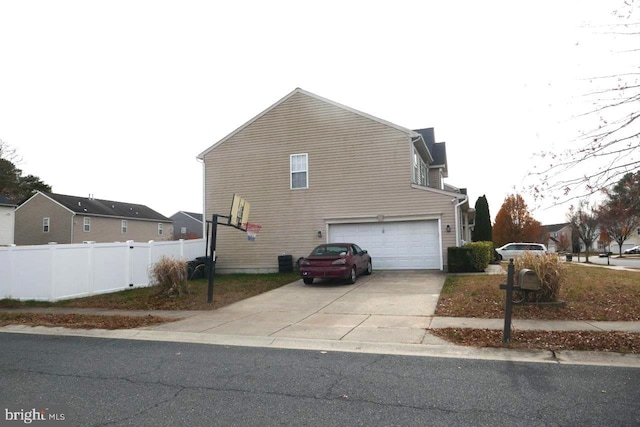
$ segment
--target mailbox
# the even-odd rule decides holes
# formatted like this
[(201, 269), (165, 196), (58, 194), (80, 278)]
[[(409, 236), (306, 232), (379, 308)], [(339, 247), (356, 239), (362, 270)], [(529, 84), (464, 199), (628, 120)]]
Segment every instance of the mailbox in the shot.
[(541, 289), (541, 284), (539, 279), (537, 275), (534, 270), (528, 269), (521, 269), (518, 273), (518, 285), (521, 289), (525, 290), (529, 290), (536, 291)]

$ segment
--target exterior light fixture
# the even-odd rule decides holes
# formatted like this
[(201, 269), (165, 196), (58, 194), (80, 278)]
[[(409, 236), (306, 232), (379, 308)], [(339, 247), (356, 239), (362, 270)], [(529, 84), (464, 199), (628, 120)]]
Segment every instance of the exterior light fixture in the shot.
[(320, 230), (318, 230), (317, 234), (318, 238), (322, 238), (322, 231)]
[(449, 224), (446, 225), (446, 230), (447, 232), (451, 232), (451, 228)]

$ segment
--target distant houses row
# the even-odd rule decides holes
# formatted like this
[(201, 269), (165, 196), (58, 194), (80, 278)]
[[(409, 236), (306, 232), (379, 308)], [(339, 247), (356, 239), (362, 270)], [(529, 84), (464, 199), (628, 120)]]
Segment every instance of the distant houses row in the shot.
[(39, 191), (20, 205), (13, 204), (7, 197), (0, 195), (0, 246), (14, 245), (37, 245), (53, 243), (61, 244), (91, 242), (99, 243), (132, 240), (142, 242), (203, 238), (203, 214), (181, 211), (167, 217), (144, 205), (85, 197), (72, 196)]

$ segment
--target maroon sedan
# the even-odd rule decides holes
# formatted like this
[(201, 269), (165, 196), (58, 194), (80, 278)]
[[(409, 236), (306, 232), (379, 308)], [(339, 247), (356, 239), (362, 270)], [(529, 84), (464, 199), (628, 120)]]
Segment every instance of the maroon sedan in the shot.
[(355, 244), (351, 243), (330, 243), (320, 245), (315, 248), (308, 257), (304, 258), (300, 263), (300, 269), (301, 275), (305, 284), (311, 284), (315, 278), (322, 279), (320, 278), (348, 279), (351, 284), (355, 283), (357, 276), (363, 273), (368, 275), (372, 273), (372, 263), (370, 255)]

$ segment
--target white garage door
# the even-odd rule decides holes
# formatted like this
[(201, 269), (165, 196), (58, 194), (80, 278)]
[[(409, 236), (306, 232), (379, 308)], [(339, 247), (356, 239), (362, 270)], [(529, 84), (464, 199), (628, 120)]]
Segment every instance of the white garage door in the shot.
[(415, 221), (372, 223), (346, 224), (329, 224), (329, 242), (352, 242), (367, 250), (372, 257), (374, 269), (440, 269), (441, 265), (439, 249), (438, 221), (434, 220), (427, 221)]

